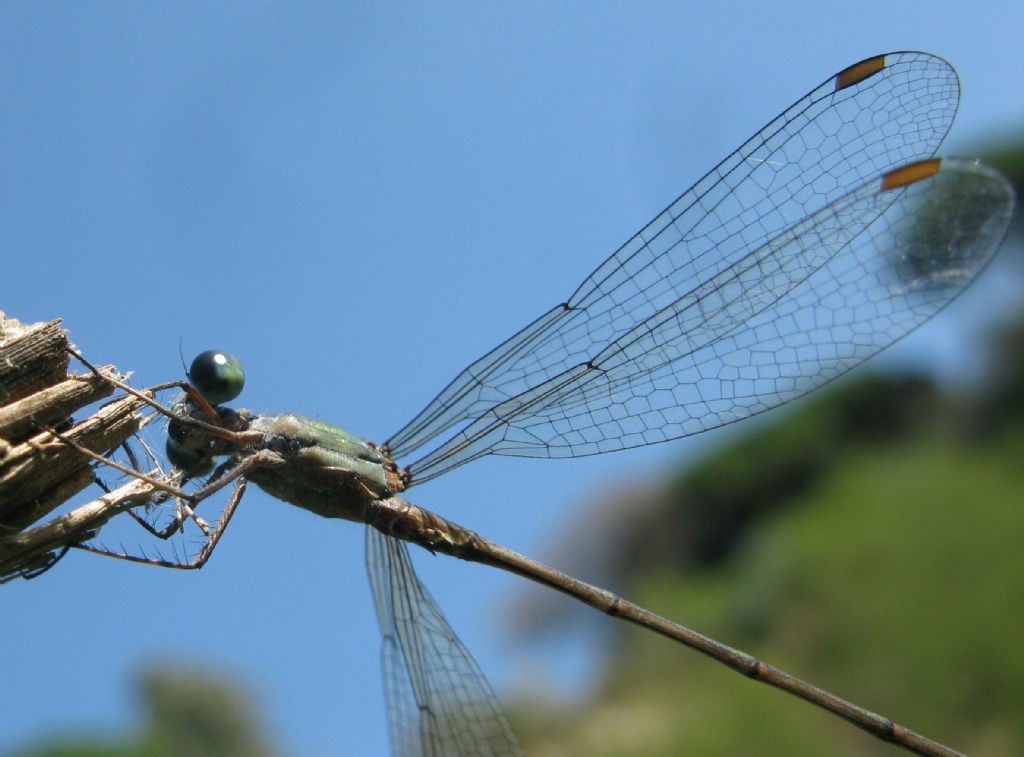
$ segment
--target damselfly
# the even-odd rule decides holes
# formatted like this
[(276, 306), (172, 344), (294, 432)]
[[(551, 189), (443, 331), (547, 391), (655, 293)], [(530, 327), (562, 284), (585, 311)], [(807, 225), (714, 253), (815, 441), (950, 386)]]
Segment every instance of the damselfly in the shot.
[(179, 468), (206, 472), (222, 460), (206, 484), (193, 492), (172, 489), (179, 507), (171, 532), (190, 518), (207, 528), (194, 512), (197, 502), (234, 483), (226, 510), (199, 555), (186, 563), (118, 555), (161, 565), (198, 568), (210, 557), (250, 481), (281, 499), (324, 516), (367, 523), (367, 562), (385, 645), (384, 663), (392, 748), (400, 754), (517, 754), (520, 749), (488, 683), (413, 571), (405, 542), (518, 573), (696, 648), (753, 678), (758, 678), (825, 707), (878, 736), (922, 753), (948, 754), (947, 748), (610, 594), (512, 552), (401, 499), (406, 490), (483, 456), (576, 457), (666, 441), (723, 426), (785, 403), (839, 376), (928, 320), (966, 288), (992, 259), (1004, 235), (1013, 205), (1012, 190), (998, 174), (977, 162), (934, 158), (958, 110), (959, 84), (952, 66), (931, 54), (900, 52), (861, 61), (829, 78), (775, 118), (651, 221), (594, 271), (571, 296), (459, 373), (421, 413), (381, 446), (299, 415), (260, 415), (223, 406), (241, 391), (240, 369), (230, 357), (212, 352), (193, 363), (189, 396), (170, 409), (170, 451)]

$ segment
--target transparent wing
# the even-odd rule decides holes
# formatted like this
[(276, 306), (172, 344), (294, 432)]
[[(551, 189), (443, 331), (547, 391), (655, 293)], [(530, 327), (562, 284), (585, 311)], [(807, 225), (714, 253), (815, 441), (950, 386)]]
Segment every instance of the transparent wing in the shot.
[(518, 755), (522, 753), (489, 683), (471, 655), (452, 630), (414, 571), (405, 543), (382, 534), (372, 527), (367, 527), (367, 566), (383, 637), (383, 666), (392, 752), (401, 756)]
[(862, 186), (796, 224), (622, 335), (552, 378), (490, 409), (410, 468), (414, 481), (423, 481), (485, 454), (550, 457), (582, 456), (664, 441), (722, 426), (785, 403), (838, 376), (894, 342), (933, 316), (968, 286), (992, 259), (1007, 229), (1014, 201), (1011, 185), (992, 169), (973, 161), (931, 159), (905, 166)]
[(465, 369), (423, 410), (387, 443), (395, 458), (406, 456), (444, 432), (481, 417), (498, 406), (587, 363), (605, 348), (706, 282), (734, 267), (792, 226), (842, 198), (867, 181), (908, 162), (933, 156), (950, 128), (958, 106), (959, 86), (955, 71), (942, 59), (925, 53), (903, 52), (867, 59), (826, 80), (759, 131), (633, 237), (588, 277), (567, 302), (559, 305)]

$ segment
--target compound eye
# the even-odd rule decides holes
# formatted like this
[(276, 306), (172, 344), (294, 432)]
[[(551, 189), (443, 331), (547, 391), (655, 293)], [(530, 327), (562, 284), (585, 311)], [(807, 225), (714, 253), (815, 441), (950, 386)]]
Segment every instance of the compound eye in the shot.
[(211, 405), (217, 405), (234, 399), (241, 393), (245, 379), (245, 374), (240, 362), (234, 355), (218, 350), (208, 350), (197, 356), (192, 363), (188, 373), (190, 382)]
[(212, 458), (200, 451), (186, 447), (168, 436), (165, 447), (167, 457), (175, 469), (185, 472), (189, 478), (205, 476), (212, 472), (214, 465)]

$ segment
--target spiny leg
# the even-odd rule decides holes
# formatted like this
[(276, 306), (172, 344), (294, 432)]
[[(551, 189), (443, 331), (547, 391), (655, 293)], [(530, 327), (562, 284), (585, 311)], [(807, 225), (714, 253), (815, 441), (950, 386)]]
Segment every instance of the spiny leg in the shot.
[[(190, 517), (207, 537), (209, 534), (209, 527), (205, 520), (195, 515), (191, 508), (184, 504), (180, 497), (175, 497), (176, 516), (169, 525), (163, 529), (158, 529), (132, 509), (126, 511), (137, 523), (152, 535), (163, 540), (170, 538), (173, 534), (183, 529), (185, 520)], [(132, 469), (140, 474), (143, 470), (134, 451), (126, 440), (119, 446), (126, 454)], [(159, 460), (148, 445), (141, 438), (137, 438), (151, 460), (161, 469)], [(93, 480), (105, 493), (110, 494), (111, 490), (97, 474)], [(162, 504), (170, 495), (165, 493), (146, 505), (147, 510), (153, 505)], [(105, 458), (102, 465), (109, 465), (110, 460)]]
[[(244, 494), (247, 483), (246, 475), (257, 468), (277, 466), (285, 462), (280, 456), (270, 450), (261, 450), (232, 466), (230, 461), (221, 466), (209, 483), (193, 492), (178, 491), (178, 495), (194, 506), (221, 490), (233, 481), (237, 481), (230, 499), (214, 529), (204, 531), (208, 540), (196, 557), (190, 560), (169, 560), (129, 554), (126, 550), (116, 551), (86, 544), (72, 545), (78, 549), (132, 562), (179, 569), (198, 569), (204, 565), (212, 554)], [(155, 531), (150, 527), (150, 533)]]
[(246, 474), (259, 467), (271, 467), (284, 464), (284, 460), (274, 452), (267, 450), (260, 450), (225, 472), (216, 480), (190, 494), (183, 492), (195, 504), (207, 498), (226, 486), (230, 482), (237, 479), (237, 483), (231, 497), (216, 526), (208, 536), (207, 543), (196, 557), (190, 561), (174, 561), (137, 556), (82, 544), (74, 546), (80, 549), (120, 559), (163, 567), (182, 569), (199, 569), (204, 565), (212, 554), (244, 494), (247, 483)]
[[(270, 450), (260, 450), (241, 459), (233, 457), (221, 465), (205, 485), (193, 491), (188, 491), (165, 480), (161, 480), (124, 465), (92, 451), (52, 428), (42, 427), (51, 435), (89, 459), (144, 482), (160, 493), (156, 499), (174, 497), (177, 514), (167, 527), (158, 529), (131, 509), (125, 511), (150, 534), (165, 540), (183, 528), (186, 519), (192, 520), (208, 539), (197, 557), (191, 560), (165, 560), (130, 554), (124, 549), (117, 551), (80, 542), (71, 546), (86, 551), (139, 563), (184, 569), (199, 569), (208, 560), (239, 503), (246, 487), (246, 474), (259, 467), (270, 467), (284, 462), (280, 456)], [(233, 481), (237, 481), (234, 491), (215, 528), (211, 530), (209, 524), (194, 512), (194, 508), (202, 501), (214, 495)]]
[[(195, 515), (189, 503), (194, 505), (219, 489), (228, 482), (199, 497), (206, 487), (192, 493), (135, 469), (124, 465), (88, 449), (65, 435), (48, 426), (40, 425), (41, 429), (46, 431), (54, 437), (83, 456), (148, 484), (166, 496), (174, 496), (178, 513), (176, 521), (183, 516), (193, 519), (204, 533), (208, 533), (208, 526)], [(128, 513), (154, 535), (159, 536), (159, 532), (129, 509)], [(99, 485), (106, 490), (105, 484)]]
[[(132, 468), (137, 471), (142, 471), (142, 467), (137, 457), (128, 440), (125, 440), (117, 447), (125, 453)], [(102, 489), (108, 495), (111, 490), (104, 480), (99, 477), (99, 475), (93, 475), (94, 483)], [(141, 438), (137, 437), (137, 441), (143, 446), (151, 460), (156, 461), (156, 458), (152, 451)]]
[[(151, 534), (163, 540), (168, 539), (177, 532), (184, 530), (184, 523), (186, 519), (193, 521), (206, 537), (210, 537), (211, 530), (207, 521), (196, 514), (194, 510), (200, 502), (218, 491), (232, 481), (242, 476), (247, 472), (260, 465), (273, 464), (274, 461), (266, 462), (270, 457), (257, 454), (239, 463), (235, 457), (218, 466), (205, 485), (194, 491), (189, 493), (192, 499), (191, 506), (183, 496), (175, 495), (176, 516), (171, 523), (162, 529), (157, 528), (132, 510), (126, 512)], [(184, 481), (191, 478), (186, 472)], [(179, 491), (184, 494), (184, 490)]]
[[(203, 567), (209, 559), (218, 544), (223, 533), (234, 514), (245, 492), (247, 481), (244, 477), (240, 477), (225, 508), (217, 525), (212, 531), (207, 533), (207, 541), (196, 557), (189, 561), (180, 561), (151, 558), (145, 556), (133, 555), (123, 551), (119, 552), (86, 544), (72, 545), (77, 549), (122, 560), (161, 567), (186, 570), (199, 569)], [(136, 516), (137, 520), (155, 533), (147, 524)]]

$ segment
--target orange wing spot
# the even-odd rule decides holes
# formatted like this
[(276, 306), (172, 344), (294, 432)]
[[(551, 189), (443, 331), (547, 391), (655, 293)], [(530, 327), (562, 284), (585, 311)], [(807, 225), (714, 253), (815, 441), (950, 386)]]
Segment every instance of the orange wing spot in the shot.
[(845, 69), (836, 75), (835, 87), (836, 91), (844, 89), (860, 82), (881, 71), (885, 66), (885, 56), (877, 56), (857, 63)]
[(931, 158), (902, 166), (883, 175), (882, 180), (881, 190), (885, 191), (904, 187), (921, 180), (935, 175), (940, 169), (942, 158)]

